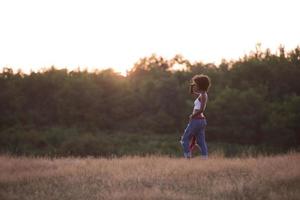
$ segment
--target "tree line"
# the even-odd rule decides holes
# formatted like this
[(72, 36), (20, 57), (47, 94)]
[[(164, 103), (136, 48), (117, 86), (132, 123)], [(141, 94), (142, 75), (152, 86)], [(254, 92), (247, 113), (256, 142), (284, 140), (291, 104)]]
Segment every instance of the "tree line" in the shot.
[[(169, 60), (155, 54), (142, 58), (128, 71), (127, 76), (123, 76), (111, 69), (97, 71), (57, 69), (53, 66), (48, 69), (25, 74), (21, 71), (14, 72), (11, 68), (3, 68), (0, 74), (0, 134), (4, 134), (6, 130), (12, 127), (36, 129), (56, 127), (72, 128), (91, 131), (104, 130), (140, 133), (155, 134), (174, 134), (174, 138), (182, 134), (188, 122), (188, 116), (192, 112), (194, 97), (189, 94), (188, 86), (192, 77), (196, 74), (207, 74), (211, 79), (212, 85), (209, 91), (209, 98), (205, 113), (208, 123), (206, 136), (208, 141), (226, 142), (244, 144), (268, 144), (276, 146), (298, 146), (300, 142), (300, 46), (286, 53), (284, 47), (279, 47), (277, 52), (273, 53), (268, 49), (263, 51), (259, 48), (238, 60), (232, 61), (223, 60), (218, 66), (212, 63), (191, 62), (179, 54)], [(173, 70), (176, 65), (183, 66), (182, 70)]]

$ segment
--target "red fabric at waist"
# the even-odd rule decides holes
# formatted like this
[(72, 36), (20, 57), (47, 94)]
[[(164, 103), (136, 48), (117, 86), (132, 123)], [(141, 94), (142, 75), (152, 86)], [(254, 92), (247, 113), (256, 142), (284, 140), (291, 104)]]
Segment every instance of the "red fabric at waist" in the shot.
[(204, 116), (200, 114), (202, 113), (198, 114), (197, 115), (192, 118), (194, 119), (205, 119), (205, 116)]
[(207, 119), (204, 117), (200, 116), (197, 116), (193, 117), (193, 119)]

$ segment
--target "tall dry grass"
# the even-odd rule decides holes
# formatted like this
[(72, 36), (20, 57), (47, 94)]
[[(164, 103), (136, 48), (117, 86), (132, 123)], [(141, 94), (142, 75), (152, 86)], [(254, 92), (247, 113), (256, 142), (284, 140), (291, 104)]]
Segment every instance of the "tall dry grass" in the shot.
[(196, 157), (190, 160), (186, 160), (182, 158), (172, 158), (161, 156), (135, 157), (136, 156), (107, 159), (90, 157), (86, 158), (43, 158), (13, 157), (6, 155), (0, 156), (0, 199), (4, 200), (9, 199), (55, 200), (60, 199), (80, 200), (91, 199), (106, 199), (110, 200), (123, 199), (231, 199), (300, 199), (300, 153), (290, 153), (285, 155), (268, 157), (246, 158), (224, 158), (220, 156), (210, 157), (207, 161)]

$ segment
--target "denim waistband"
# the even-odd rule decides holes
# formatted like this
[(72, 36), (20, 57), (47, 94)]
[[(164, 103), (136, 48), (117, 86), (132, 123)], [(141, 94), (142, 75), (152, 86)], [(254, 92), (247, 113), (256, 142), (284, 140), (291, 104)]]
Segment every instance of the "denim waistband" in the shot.
[(207, 118), (203, 117), (193, 117), (195, 118), (191, 118), (194, 119), (198, 120), (205, 119)]

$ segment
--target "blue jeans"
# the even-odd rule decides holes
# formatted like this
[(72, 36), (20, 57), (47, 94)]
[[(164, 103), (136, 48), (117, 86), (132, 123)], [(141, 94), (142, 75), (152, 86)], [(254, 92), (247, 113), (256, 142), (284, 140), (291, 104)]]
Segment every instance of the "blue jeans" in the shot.
[(189, 143), (192, 136), (195, 134), (197, 143), (201, 150), (201, 155), (205, 157), (209, 156), (208, 155), (208, 151), (205, 139), (205, 129), (207, 124), (206, 119), (191, 119), (184, 131), (184, 133), (181, 140), (182, 148), (183, 146), (184, 157), (188, 158), (191, 157), (191, 153), (189, 149)]

